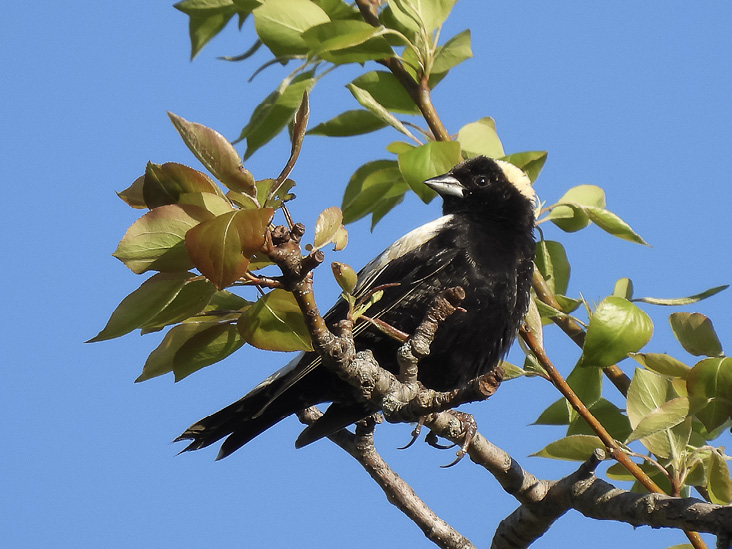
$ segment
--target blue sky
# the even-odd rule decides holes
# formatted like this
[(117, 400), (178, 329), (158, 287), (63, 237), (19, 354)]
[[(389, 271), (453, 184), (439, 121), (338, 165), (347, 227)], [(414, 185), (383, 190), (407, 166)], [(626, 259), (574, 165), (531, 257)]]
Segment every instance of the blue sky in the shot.
[[(214, 58), (243, 52), (252, 42), (250, 26), (241, 35), (231, 26), (190, 63), (186, 17), (164, 2), (9, 3), (4, 9), (0, 93), (0, 177), (5, 193), (0, 248), (5, 312), (0, 403), (3, 419), (1, 532), (7, 547), (190, 547), (194, 546), (299, 547), (431, 546), (414, 526), (390, 505), (353, 460), (327, 441), (296, 451), (292, 445), (300, 426), (293, 419), (285, 421), (228, 459), (214, 464), (215, 450), (175, 457), (180, 447), (169, 442), (193, 421), (236, 399), (289, 357), (246, 350), (175, 385), (168, 377), (132, 384), (159, 337), (131, 335), (108, 343), (81, 344), (99, 331), (118, 302), (143, 281), (110, 255), (136, 214), (114, 195), (141, 174), (147, 161), (196, 164), (167, 120), (166, 109), (235, 137), (253, 109), (283, 75), (274, 67), (247, 84), (255, 64), (229, 64)], [(475, 58), (458, 67), (437, 89), (433, 98), (450, 132), (482, 116), (493, 116), (507, 152), (549, 150), (549, 158), (536, 189), (550, 203), (576, 184), (591, 183), (605, 188), (609, 205), (652, 245), (651, 249), (613, 239), (594, 228), (568, 236), (546, 226), (546, 237), (562, 239), (573, 265), (570, 293), (599, 301), (620, 277), (632, 277), (638, 296), (679, 297), (732, 281), (729, 220), (732, 98), (732, 5), (728, 3), (550, 3), (460, 0), (442, 36), (448, 37), (471, 25)], [(406, 451), (395, 450), (409, 438), (408, 425), (380, 427), (376, 444), (393, 466), (439, 514), (479, 546), (488, 546), (494, 525), (517, 506), (493, 479), (467, 462), (446, 470), (438, 468), (455, 455), (418, 444)], [(482, 433), (540, 478), (560, 478), (576, 465), (526, 457), (561, 435), (558, 430), (529, 425), (557, 396), (545, 381), (535, 379), (507, 382), (491, 401), (472, 407)], [(298, 183), (292, 215), (311, 226), (320, 210), (340, 203), (343, 186), (354, 169), (367, 160), (386, 157), (383, 147), (398, 136), (387, 131), (339, 142), (309, 137), (293, 177)], [(681, 533), (595, 522), (570, 512), (535, 547), (586, 547), (586, 531), (595, 539), (661, 548), (686, 541)], [(336, 258), (358, 267), (402, 233), (438, 215), (437, 203), (425, 207), (411, 197), (370, 234), (367, 220), (350, 226), (350, 246)], [(355, 74), (340, 69), (316, 87), (311, 104), (311, 126), (356, 105), (344, 86)], [(711, 316), (724, 345), (732, 345), (731, 291), (689, 308)], [(279, 138), (249, 160), (246, 166), (259, 178), (277, 175), (288, 154), (288, 140)], [(670, 353), (690, 361), (670, 334), (666, 309), (649, 308), (657, 329), (649, 350)], [(572, 368), (578, 352), (554, 332), (548, 333), (548, 353), (564, 373)], [(328, 273), (320, 275), (319, 302), (325, 307), (337, 295)], [(730, 446), (729, 432), (718, 443)]]

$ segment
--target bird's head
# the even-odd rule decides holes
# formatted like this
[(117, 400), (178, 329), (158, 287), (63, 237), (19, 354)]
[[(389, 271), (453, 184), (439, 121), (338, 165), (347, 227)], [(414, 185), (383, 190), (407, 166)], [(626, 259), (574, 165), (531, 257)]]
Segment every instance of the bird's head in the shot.
[(425, 184), (437, 192), (444, 200), (443, 210), (445, 214), (474, 212), (483, 213), (512, 206), (532, 210), (537, 198), (528, 176), (520, 169), (509, 162), (478, 156), (456, 165), (449, 173), (426, 180)]

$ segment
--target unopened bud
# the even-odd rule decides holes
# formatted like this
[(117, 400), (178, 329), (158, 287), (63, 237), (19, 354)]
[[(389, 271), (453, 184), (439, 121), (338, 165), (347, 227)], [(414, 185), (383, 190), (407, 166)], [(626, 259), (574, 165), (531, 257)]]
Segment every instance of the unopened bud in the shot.
[(357, 274), (352, 267), (346, 264), (338, 262), (332, 262), (331, 267), (335, 278), (340, 287), (345, 293), (350, 294), (356, 286), (358, 278)]

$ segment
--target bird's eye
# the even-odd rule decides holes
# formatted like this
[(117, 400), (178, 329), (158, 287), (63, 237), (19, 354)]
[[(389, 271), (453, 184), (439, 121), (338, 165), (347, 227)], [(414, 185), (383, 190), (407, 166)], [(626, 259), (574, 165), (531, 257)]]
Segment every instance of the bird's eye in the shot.
[(477, 186), (481, 187), (485, 187), (488, 183), (488, 182), (487, 178), (481, 176), (481, 177), (476, 178), (476, 182)]

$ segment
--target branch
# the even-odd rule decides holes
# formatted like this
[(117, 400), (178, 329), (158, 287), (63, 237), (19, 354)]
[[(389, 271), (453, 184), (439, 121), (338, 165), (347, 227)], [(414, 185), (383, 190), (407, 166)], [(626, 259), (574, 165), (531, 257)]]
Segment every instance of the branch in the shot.
[[(406, 70), (401, 62), (395, 58), (389, 58), (378, 61), (389, 69), (408, 93), (421, 112), (436, 141), (451, 141), (450, 136), (440, 119), (431, 100), (431, 91), (426, 77), (420, 78), (420, 82), (416, 82)], [(356, 0), (356, 4), (360, 11), (364, 21), (375, 27), (380, 27), (381, 24), (374, 10), (376, 6), (367, 0)]]
[[(392, 470), (376, 450), (373, 444), (373, 428), (374, 422), (373, 417), (358, 423), (355, 435), (344, 429), (327, 437), (358, 461), (375, 482), (382, 488), (389, 502), (395, 506), (414, 522), (423, 532), (428, 539), (440, 547), (452, 549), (474, 549), (473, 544), (432, 511), (407, 483)], [(311, 425), (322, 415), (314, 406), (301, 412), (298, 416), (303, 424)]]
[[(608, 449), (611, 456), (619, 462), (647, 489), (651, 492), (665, 495), (664, 491), (629, 457), (604, 427), (592, 414), (567, 383), (551, 362), (533, 333), (526, 328), (521, 328), (520, 335), (545, 370), (555, 386), (575, 410), (588, 424)], [(696, 532), (688, 531), (685, 532), (695, 549), (704, 549), (707, 547)]]
[(646, 525), (654, 528), (663, 527), (698, 530), (715, 534), (722, 540), (729, 535), (732, 528), (732, 507), (709, 504), (693, 498), (680, 498), (656, 494), (640, 494), (618, 489), (606, 482), (594, 476), (594, 470), (604, 457), (604, 451), (598, 449), (588, 461), (581, 465), (577, 471), (557, 482), (553, 483), (540, 501), (524, 504), (500, 523), (493, 540), (492, 549), (517, 548), (527, 547), (547, 531), (552, 524), (568, 510), (575, 509), (589, 518), (622, 522), (637, 526)]

